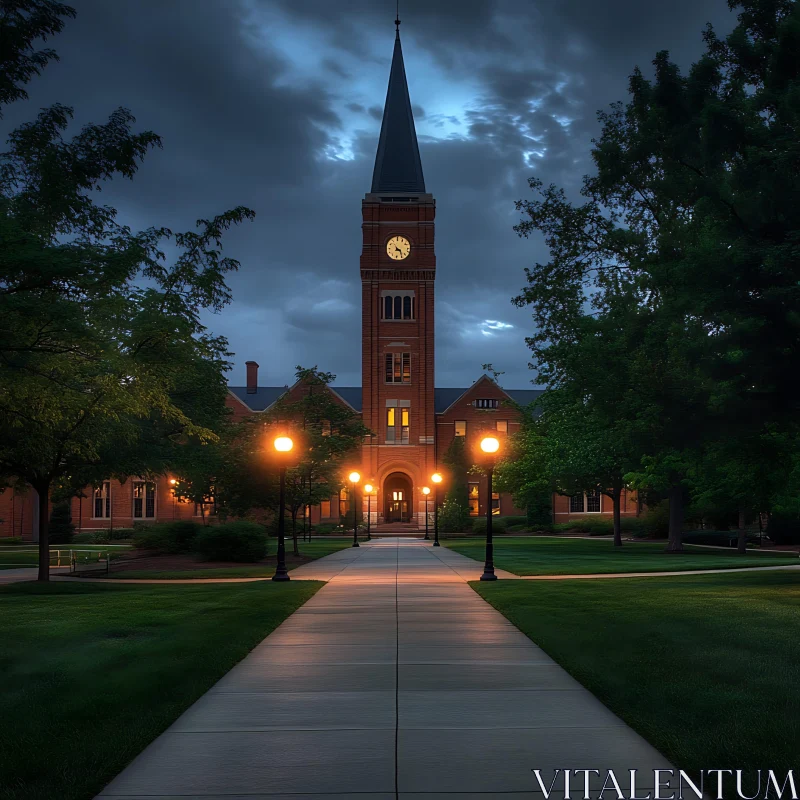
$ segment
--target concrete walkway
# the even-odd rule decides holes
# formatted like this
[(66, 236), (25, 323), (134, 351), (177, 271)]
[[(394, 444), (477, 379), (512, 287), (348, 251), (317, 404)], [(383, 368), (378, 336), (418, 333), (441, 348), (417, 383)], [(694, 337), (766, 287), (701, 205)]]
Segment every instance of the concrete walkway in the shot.
[[(645, 771), (638, 787), (652, 786), (652, 769), (669, 767), (665, 759), (614, 715), (464, 583), (476, 576), (475, 563), (449, 550), (413, 540), (384, 540), (343, 551), (295, 569), (291, 577), (328, 579), (327, 585), (271, 634), (150, 746), (100, 794), (100, 798), (227, 800), (315, 800), (380, 800), (445, 797), (472, 800), (493, 798), (541, 798), (532, 769), (541, 769), (548, 782), (555, 768), (614, 770), (624, 778), (632, 767)], [(573, 792), (583, 782), (573, 777)]]

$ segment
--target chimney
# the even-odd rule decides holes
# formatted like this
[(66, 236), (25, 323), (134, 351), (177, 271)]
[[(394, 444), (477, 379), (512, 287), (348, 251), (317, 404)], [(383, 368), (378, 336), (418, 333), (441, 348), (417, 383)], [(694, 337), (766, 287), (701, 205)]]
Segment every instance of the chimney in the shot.
[(246, 361), (247, 376), (246, 383), (247, 387), (246, 392), (249, 394), (257, 394), (258, 378), (258, 370), (259, 366), (257, 362), (253, 361)]

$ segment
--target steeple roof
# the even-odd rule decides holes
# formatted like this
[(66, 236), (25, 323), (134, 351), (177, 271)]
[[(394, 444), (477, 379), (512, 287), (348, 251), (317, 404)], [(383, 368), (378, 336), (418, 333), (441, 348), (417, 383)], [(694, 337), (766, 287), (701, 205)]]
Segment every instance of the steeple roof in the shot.
[(424, 180), (404, 66), (398, 24), (387, 93), (371, 188), (371, 193), (398, 192), (425, 193)]

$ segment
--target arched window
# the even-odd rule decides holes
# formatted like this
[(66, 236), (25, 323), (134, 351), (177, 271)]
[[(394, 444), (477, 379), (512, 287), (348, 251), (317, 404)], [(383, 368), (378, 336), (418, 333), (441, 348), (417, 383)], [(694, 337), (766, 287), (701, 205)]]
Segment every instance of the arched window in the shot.
[(403, 319), (409, 320), (412, 319), (412, 298), (407, 295), (403, 299)]
[(402, 319), (402, 296), (394, 296), (394, 319)]
[(391, 296), (386, 296), (384, 306), (384, 318), (388, 320), (392, 318), (393, 300)]

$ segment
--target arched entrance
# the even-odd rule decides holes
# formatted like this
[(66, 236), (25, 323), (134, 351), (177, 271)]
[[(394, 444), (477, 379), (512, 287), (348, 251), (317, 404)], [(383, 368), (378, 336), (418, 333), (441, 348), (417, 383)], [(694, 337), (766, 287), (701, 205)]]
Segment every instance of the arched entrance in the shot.
[(384, 481), (383, 487), (384, 507), (384, 519), (387, 523), (396, 522), (410, 522), (413, 514), (412, 491), (412, 486), (410, 478), (405, 473), (395, 472), (389, 474)]

